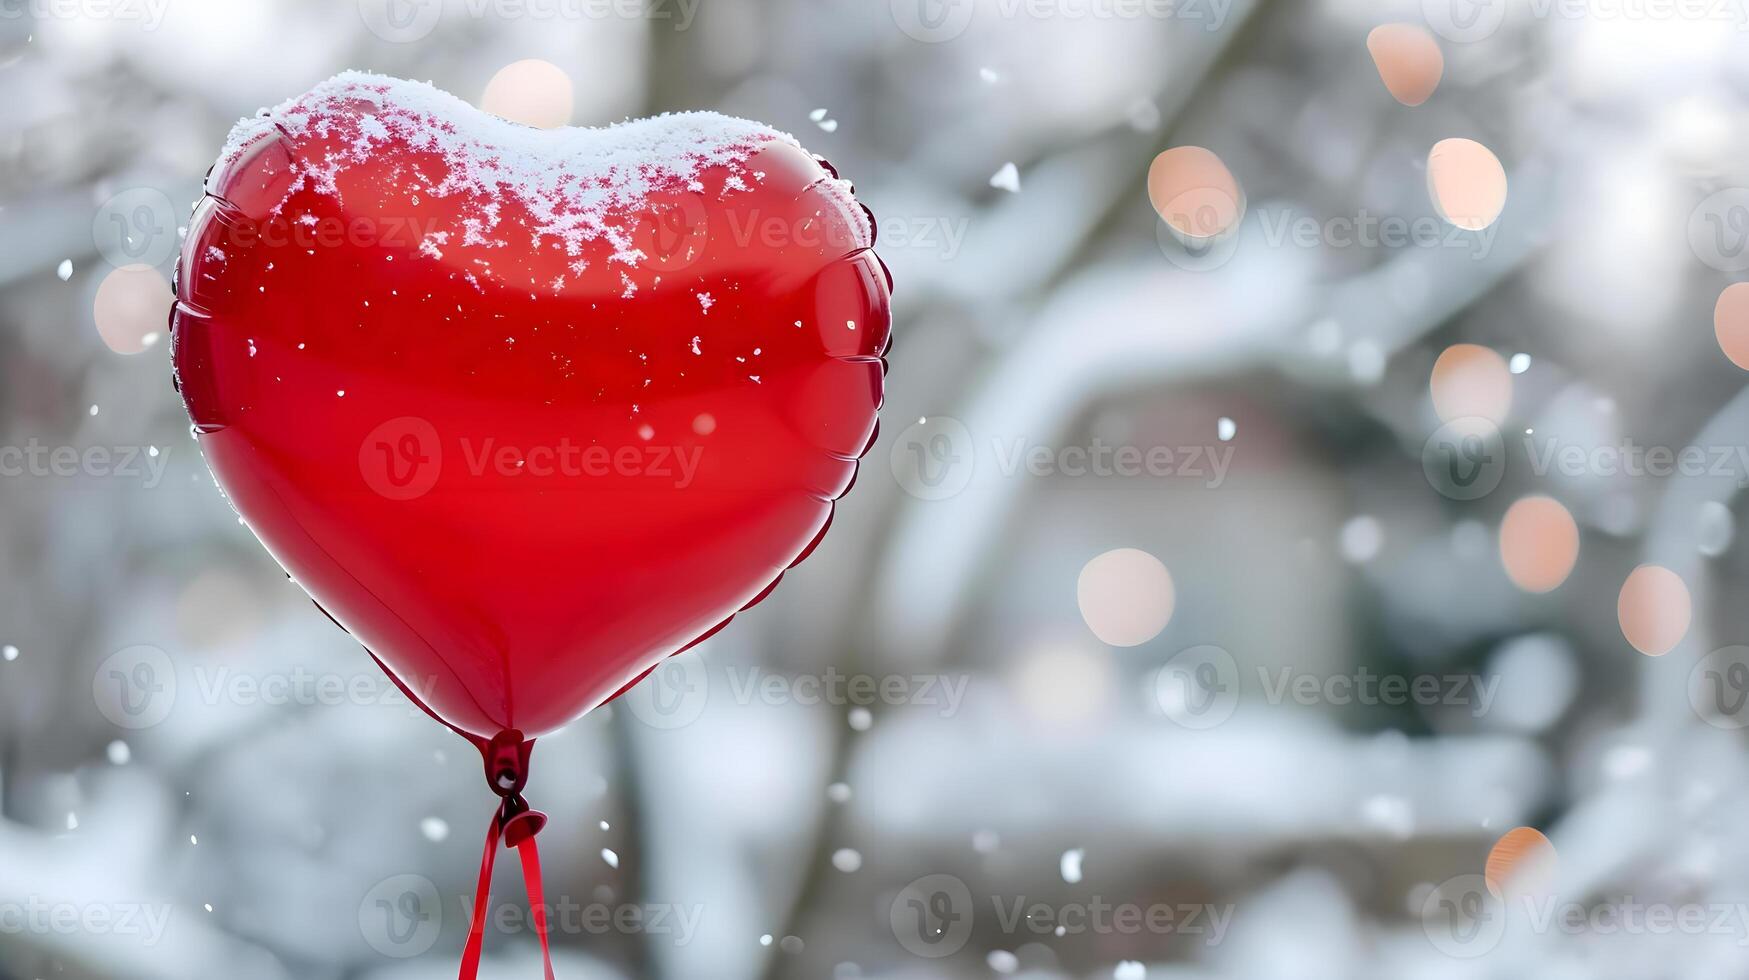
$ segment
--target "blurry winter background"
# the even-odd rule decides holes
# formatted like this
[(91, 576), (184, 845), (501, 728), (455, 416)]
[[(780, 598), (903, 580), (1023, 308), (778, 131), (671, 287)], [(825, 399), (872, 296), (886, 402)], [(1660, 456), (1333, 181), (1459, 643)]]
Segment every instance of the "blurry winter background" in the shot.
[[(1740, 976), (1749, 941), (1746, 761), (1749, 559), (1732, 540), (1749, 443), (1748, 300), (1749, 151), (1749, 35), (1736, 0), (0, 0), (0, 978), (452, 977), (491, 803), (469, 747), (409, 707), (240, 526), (204, 470), (171, 383), (163, 328), (178, 230), (231, 123), (347, 67), (414, 77), (529, 121), (598, 124), (665, 110), (714, 108), (790, 130), (857, 184), (898, 285), (884, 432), (823, 546), (762, 605), (624, 700), (541, 742), (530, 798), (555, 818), (542, 840), (562, 978), (1295, 978)], [(501, 861), (486, 949), (490, 977), (538, 975), (514, 862)]]

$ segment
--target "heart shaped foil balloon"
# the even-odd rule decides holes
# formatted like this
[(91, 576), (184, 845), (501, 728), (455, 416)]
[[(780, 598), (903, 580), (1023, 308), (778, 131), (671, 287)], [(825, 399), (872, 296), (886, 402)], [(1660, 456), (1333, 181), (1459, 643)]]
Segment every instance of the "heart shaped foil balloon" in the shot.
[(173, 324), (175, 376), (208, 464), (241, 516), (288, 573), (435, 715), (481, 744), (509, 731), (531, 738), (577, 718), (760, 598), (820, 539), (876, 432), (890, 323), (888, 274), (873, 253), (874, 226), (846, 183), (786, 134), (711, 112), (668, 115), (600, 129), (535, 130), (494, 118), (424, 84), (349, 72), (238, 126), (209, 179), (181, 253)]

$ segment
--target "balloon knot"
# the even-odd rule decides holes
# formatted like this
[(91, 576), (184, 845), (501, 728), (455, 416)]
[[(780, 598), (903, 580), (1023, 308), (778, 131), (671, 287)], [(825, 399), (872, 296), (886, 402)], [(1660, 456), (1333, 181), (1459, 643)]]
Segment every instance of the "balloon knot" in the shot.
[(547, 816), (540, 811), (532, 809), (522, 795), (528, 779), (529, 762), (534, 741), (525, 739), (518, 730), (504, 730), (482, 746), (486, 779), (493, 792), (504, 800), (496, 818), (507, 846), (514, 847), (531, 840), (547, 823)]

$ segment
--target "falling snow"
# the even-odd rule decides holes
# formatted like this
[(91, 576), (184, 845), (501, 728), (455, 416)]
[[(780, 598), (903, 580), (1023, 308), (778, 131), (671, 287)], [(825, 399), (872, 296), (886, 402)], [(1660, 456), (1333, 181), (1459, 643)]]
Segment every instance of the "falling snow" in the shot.
[(989, 179), (989, 185), (994, 188), (1017, 194), (1020, 190), (1020, 178), (1017, 166), (1012, 162), (1007, 162)]
[(1082, 864), (1084, 853), (1084, 849), (1071, 849), (1063, 853), (1060, 859), (1059, 868), (1061, 876), (1065, 882), (1072, 884), (1078, 883), (1083, 879)]

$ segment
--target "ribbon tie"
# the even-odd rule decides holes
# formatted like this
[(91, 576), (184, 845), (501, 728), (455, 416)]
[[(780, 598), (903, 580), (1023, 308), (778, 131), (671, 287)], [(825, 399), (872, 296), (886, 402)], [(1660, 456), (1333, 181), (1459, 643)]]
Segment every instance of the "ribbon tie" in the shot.
[(537, 845), (534, 838), (547, 822), (545, 813), (531, 809), (521, 793), (527, 781), (528, 764), (534, 743), (513, 730), (501, 732), (481, 747), (488, 783), (502, 801), (489, 826), (484, 847), (469, 936), (462, 958), (459, 980), (477, 980), (490, 897), (491, 880), (500, 841), (519, 852), (532, 921), (541, 947), (546, 980), (555, 980), (550, 953), (547, 914)]

